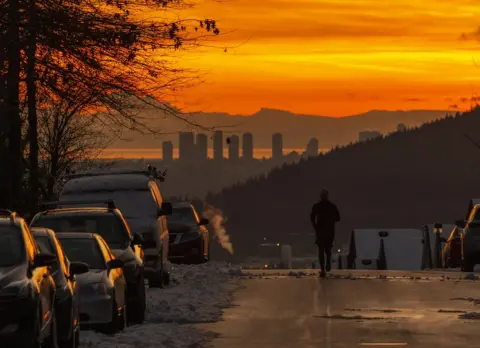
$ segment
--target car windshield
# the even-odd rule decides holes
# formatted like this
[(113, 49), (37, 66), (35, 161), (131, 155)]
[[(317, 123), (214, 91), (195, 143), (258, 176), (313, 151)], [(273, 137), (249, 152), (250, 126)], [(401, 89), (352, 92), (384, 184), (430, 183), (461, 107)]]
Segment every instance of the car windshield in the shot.
[[(48, 237), (46, 236), (42, 236), (34, 235), (34, 239), (40, 250), (40, 252), (50, 253), (51, 254), (56, 255), (56, 253)], [(52, 265), (51, 270), (54, 272), (58, 270), (58, 261)]]
[(96, 240), (92, 238), (62, 238), (60, 235), (59, 239), (61, 243), (66, 255), (70, 261), (75, 262), (82, 262), (87, 264), (92, 269), (106, 269), (106, 264), (104, 258), (98, 245)]
[(190, 208), (173, 208), (172, 210), (172, 214), (167, 216), (167, 221), (170, 222), (180, 222), (190, 224), (196, 224), (196, 219), (192, 209)]
[(16, 265), (22, 262), (25, 258), (25, 248), (21, 234), (20, 230), (12, 228), (4, 227), (0, 227), (0, 267), (8, 267)]
[(77, 232), (96, 233), (102, 236), (103, 238), (112, 249), (122, 249), (128, 246), (130, 242), (129, 235), (120, 222), (118, 217), (111, 214), (106, 214), (102, 215), (98, 214), (80, 214), (76, 213), (71, 215), (63, 214), (42, 215), (31, 224), (35, 227), (43, 227), (51, 229), (57, 232)]
[(87, 190), (78, 192), (70, 192), (62, 194), (61, 201), (74, 201), (97, 200), (113, 200), (116, 206), (127, 220), (130, 218), (144, 218), (155, 217), (157, 213), (156, 205), (151, 192), (148, 187), (144, 189), (128, 190), (123, 189), (109, 190), (99, 190), (91, 191)]

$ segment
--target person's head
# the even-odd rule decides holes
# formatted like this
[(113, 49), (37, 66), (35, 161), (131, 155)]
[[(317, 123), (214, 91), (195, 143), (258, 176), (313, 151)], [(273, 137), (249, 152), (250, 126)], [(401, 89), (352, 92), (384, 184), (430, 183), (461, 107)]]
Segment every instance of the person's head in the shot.
[(326, 189), (322, 189), (320, 193), (320, 200), (325, 201), (327, 201), (329, 198), (329, 193)]

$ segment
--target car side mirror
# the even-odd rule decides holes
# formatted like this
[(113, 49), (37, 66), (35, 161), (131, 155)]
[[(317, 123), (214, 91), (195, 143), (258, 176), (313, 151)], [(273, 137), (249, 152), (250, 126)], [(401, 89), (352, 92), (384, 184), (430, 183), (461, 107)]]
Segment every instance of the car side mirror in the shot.
[(71, 275), (75, 275), (87, 273), (89, 271), (89, 267), (86, 263), (80, 262), (70, 262), (70, 268), (69, 270)]
[(204, 218), (200, 219), (200, 220), (198, 224), (200, 226), (204, 226), (209, 224), (210, 223), (209, 219), (205, 218)]
[(40, 253), (35, 255), (33, 262), (33, 268), (44, 267), (52, 266), (56, 261), (56, 256), (52, 254), (48, 253)]
[(158, 212), (158, 217), (165, 216), (171, 215), (173, 210), (172, 207), (171, 203), (163, 202), (161, 205), (161, 207)]
[(124, 266), (124, 262), (122, 260), (118, 259), (113, 259), (108, 262), (108, 266), (109, 270), (122, 268)]
[(133, 235), (133, 239), (132, 241), (133, 245), (143, 245), (145, 241), (144, 240), (143, 236), (140, 234), (135, 234)]

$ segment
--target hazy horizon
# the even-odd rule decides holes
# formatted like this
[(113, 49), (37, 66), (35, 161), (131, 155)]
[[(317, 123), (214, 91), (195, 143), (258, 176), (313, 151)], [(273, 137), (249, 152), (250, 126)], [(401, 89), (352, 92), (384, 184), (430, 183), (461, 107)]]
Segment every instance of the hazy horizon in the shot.
[[(162, 150), (160, 146), (159, 148), (108, 148), (102, 151), (102, 153), (98, 158), (107, 159), (143, 159), (141, 158), (150, 159), (162, 159)], [(255, 159), (267, 158), (271, 158), (272, 149), (268, 148), (254, 148), (253, 154)], [(284, 148), (283, 152), (285, 156), (292, 152), (297, 151), (300, 155), (306, 150), (301, 148)], [(179, 149), (174, 147), (173, 154), (174, 159), (179, 157)], [(213, 148), (209, 147), (208, 150), (208, 158), (213, 158)], [(228, 150), (224, 148), (224, 157), (228, 159)], [(331, 149), (319, 149), (319, 152), (326, 152)], [(243, 156), (240, 148), (240, 156)]]

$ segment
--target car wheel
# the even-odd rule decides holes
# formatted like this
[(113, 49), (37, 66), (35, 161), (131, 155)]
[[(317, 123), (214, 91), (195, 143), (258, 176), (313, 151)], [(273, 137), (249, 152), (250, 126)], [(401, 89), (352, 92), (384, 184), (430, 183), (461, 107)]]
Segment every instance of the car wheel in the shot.
[(464, 272), (473, 272), (474, 268), (474, 264), (472, 263), (468, 260), (462, 259), (461, 271)]
[(74, 343), (75, 341), (74, 347), (76, 348), (80, 346), (80, 329), (78, 326), (77, 328), (74, 335)]
[(164, 272), (163, 273), (163, 284), (167, 286), (170, 284), (170, 273)]
[(124, 330), (127, 326), (128, 315), (127, 308), (126, 300), (127, 296), (125, 292), (124, 299), (124, 305), (121, 311), (120, 315), (118, 319), (119, 323), (118, 325), (119, 331), (120, 331)]
[(63, 341), (59, 341), (59, 348), (75, 348), (78, 346), (78, 342), (77, 337), (76, 335), (79, 330), (78, 327), (75, 327), (75, 318), (73, 318), (73, 309), (71, 315), (72, 320), (71, 325), (71, 334), (69, 338), (67, 340)]
[(42, 348), (57, 348), (58, 346), (57, 324), (56, 319), (56, 314), (54, 309), (52, 309), (52, 313), (51, 324), (50, 334), (47, 339), (43, 342)]
[(159, 264), (159, 269), (150, 277), (149, 282), (149, 287), (156, 288), (163, 288), (164, 282), (164, 275), (163, 262), (163, 258), (161, 254), (159, 257), (160, 266)]
[(101, 332), (107, 334), (112, 335), (118, 332), (119, 331), (120, 321), (118, 309), (115, 299), (112, 302), (112, 314), (111, 321), (100, 329)]
[(132, 323), (139, 324), (143, 323), (145, 319), (146, 301), (146, 291), (145, 287), (144, 278), (142, 274), (138, 280), (137, 289), (137, 294), (136, 298), (131, 301), (135, 305), (129, 306), (128, 321)]
[(41, 329), (42, 325), (41, 323), (42, 313), (41, 309), (40, 304), (38, 304), (36, 314), (33, 325), (32, 331), (32, 335), (28, 340), (28, 344), (27, 342), (25, 346), (22, 346), (22, 348), (41, 348), (42, 346), (40, 339), (41, 337)]

